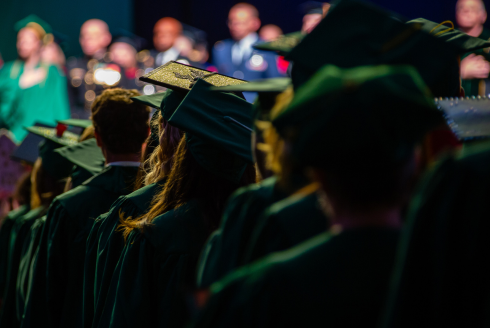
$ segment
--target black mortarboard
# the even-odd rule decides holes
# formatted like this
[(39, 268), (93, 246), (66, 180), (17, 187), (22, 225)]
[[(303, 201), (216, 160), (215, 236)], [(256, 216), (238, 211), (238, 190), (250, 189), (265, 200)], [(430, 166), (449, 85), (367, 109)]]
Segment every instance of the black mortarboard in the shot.
[(418, 73), (412, 66), (368, 66), (349, 69), (342, 69), (328, 64), (320, 70), (303, 86), (297, 91), (290, 105), (272, 122), (277, 130), (290, 144), (292, 157), (300, 164), (305, 165), (322, 166), (331, 164), (345, 166), (361, 161), (364, 166), (397, 163), (408, 159), (413, 153), (414, 145), (430, 130), (442, 122), (442, 114), (436, 107), (430, 92)]
[(39, 156), (42, 160), (43, 168), (53, 177), (59, 180), (69, 176), (73, 166), (73, 164), (54, 151), (57, 149), (64, 146), (76, 145), (79, 135), (66, 131), (67, 127), (62, 124), (58, 124), (58, 126), (54, 129), (35, 126), (26, 128), (30, 132), (38, 135), (44, 138), (45, 140), (39, 144)]
[[(46, 139), (43, 137), (34, 133), (28, 133), (24, 139), (20, 144), (13, 152), (10, 157), (14, 160), (26, 163), (30, 165), (33, 165), (39, 156), (39, 144)], [(34, 126), (39, 127), (50, 128), (54, 128), (54, 127), (40, 123), (35, 123)]]
[(186, 138), (189, 148), (199, 164), (211, 172), (236, 183), (239, 181), (248, 163), (253, 163), (251, 144), (251, 132), (252, 120), (251, 115), (252, 105), (239, 97), (231, 93), (215, 92), (211, 90), (212, 85), (204, 80), (198, 80), (169, 120), (169, 124), (173, 125), (186, 132)]
[(486, 98), (461, 98), (439, 99), (436, 100), (436, 105), (444, 112), (449, 126), (459, 139), (465, 141), (481, 138), (490, 138), (490, 99), (485, 97)]

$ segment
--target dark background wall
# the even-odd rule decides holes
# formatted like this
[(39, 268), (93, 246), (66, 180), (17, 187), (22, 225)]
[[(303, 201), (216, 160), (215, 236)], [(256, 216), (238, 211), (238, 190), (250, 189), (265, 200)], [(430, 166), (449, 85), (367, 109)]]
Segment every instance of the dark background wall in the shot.
[[(187, 24), (197, 27), (207, 32), (210, 46), (219, 40), (229, 37), (226, 23), (228, 10), (231, 6), (240, 1), (226, 0), (85, 0), (81, 1), (51, 0), (0, 0), (0, 52), (5, 60), (11, 60), (15, 58), (15, 34), (13, 23), (33, 12), (51, 24), (53, 28), (67, 35), (70, 39), (70, 45), (66, 55), (77, 55), (81, 52), (78, 42), (78, 34), (81, 23), (90, 18), (100, 18), (107, 22), (112, 30), (119, 28), (130, 30), (147, 39), (150, 47), (153, 25), (158, 19), (165, 16), (172, 16)], [(454, 11), (456, 0), (370, 0), (372, 2), (410, 18), (422, 17), (435, 21), (454, 20)], [(286, 33), (300, 30), (302, 15), (298, 6), (306, 0), (250, 0), (259, 10), (263, 24), (273, 23), (279, 25)]]

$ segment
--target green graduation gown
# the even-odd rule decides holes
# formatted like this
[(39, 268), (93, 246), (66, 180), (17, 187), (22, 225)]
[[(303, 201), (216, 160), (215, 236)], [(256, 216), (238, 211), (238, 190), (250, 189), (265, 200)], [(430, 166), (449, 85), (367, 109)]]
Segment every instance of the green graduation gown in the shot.
[(7, 279), (8, 265), (8, 252), (12, 229), (16, 221), (18, 220), (30, 210), (30, 205), (23, 205), (18, 208), (9, 212), (7, 216), (4, 219), (0, 228), (0, 308), (1, 306), (1, 300), (4, 294)]
[(212, 286), (212, 295), (193, 327), (313, 327), (322, 326), (336, 328), (376, 327), (385, 298), (395, 257), (399, 234), (396, 229), (372, 227), (346, 230), (337, 235), (323, 233), (294, 248), (284, 252), (276, 253), (263, 260), (239, 270)]
[(274, 252), (285, 250), (300, 244), (321, 233), (325, 232), (329, 228), (328, 220), (319, 205), (316, 193), (305, 196), (299, 195), (291, 196), (270, 206), (269, 208), (265, 210), (258, 223), (253, 235), (246, 257), (246, 262), (250, 263)]
[(466, 148), (459, 158), (448, 158), (440, 162), (426, 177), (413, 200), (406, 228), (403, 235), (397, 264), (383, 327), (484, 327), (490, 299), (490, 261), (490, 240), (487, 235), (490, 229), (490, 143)]
[(101, 214), (107, 212), (119, 196), (130, 193), (132, 189), (138, 168), (133, 167), (108, 166), (100, 173), (86, 181), (82, 185), (59, 196), (55, 199), (50, 207), (42, 234), (30, 293), (21, 327), (82, 327), (83, 291), (83, 278), (86, 242), (94, 221)]
[(4, 304), (0, 312), (0, 327), (19, 327), (20, 323), (17, 313), (17, 282), (24, 244), (29, 236), (31, 228), (35, 221), (46, 214), (47, 210), (47, 206), (41, 206), (31, 210), (17, 220), (15, 222), (11, 232), (8, 255), (8, 272), (6, 288), (4, 294)]
[(62, 72), (57, 67), (52, 65), (38, 64), (37, 68), (44, 68), (46, 71), (46, 76), (44, 80), (37, 84), (23, 90), (19, 85), (19, 81), (24, 71), (24, 63), (20, 60), (8, 62), (0, 69), (0, 128), (4, 127), (11, 131), (14, 135), (16, 141), (21, 142), (28, 132), (23, 127), (33, 126), (36, 121), (42, 123), (55, 126), (58, 120), (63, 120), (70, 117), (69, 102), (68, 102), (66, 78)]
[(32, 281), (32, 274), (37, 256), (42, 230), (46, 221), (46, 216), (44, 216), (35, 220), (25, 238), (22, 249), (16, 286), (16, 312), (19, 323), (22, 321), (22, 317), (24, 313), (25, 307), (29, 294)]
[(259, 217), (266, 208), (272, 204), (288, 196), (277, 189), (276, 185), (277, 181), (277, 177), (271, 177), (256, 184), (241, 188), (234, 193), (230, 198), (224, 211), (219, 229), (211, 236), (203, 250), (203, 254), (199, 261), (198, 274), (197, 280), (199, 288), (204, 288), (208, 287), (245, 263), (245, 257), (251, 238)]
[(115, 269), (103, 308), (99, 302), (96, 310), (101, 310), (100, 315), (96, 317), (92, 327), (102, 328), (143, 327), (182, 327), (189, 318), (187, 307), (187, 292), (192, 292), (195, 287), (195, 269), (200, 252), (210, 232), (202, 214), (201, 207), (198, 200), (191, 200), (179, 208), (169, 211), (154, 219), (151, 226), (145, 228), (144, 232), (136, 230), (130, 234)]
[(83, 317), (84, 327), (92, 327), (95, 312), (98, 321), (103, 311), (107, 294), (113, 275), (115, 268), (124, 248), (124, 241), (122, 233), (115, 231), (120, 223), (120, 213), (126, 217), (136, 218), (145, 213), (150, 209), (151, 202), (153, 198), (164, 186), (166, 179), (163, 181), (146, 186), (126, 196), (122, 196), (114, 203), (109, 212), (102, 215), (95, 221), (87, 241), (85, 260), (84, 287), (84, 292), (83, 296), (84, 300)]

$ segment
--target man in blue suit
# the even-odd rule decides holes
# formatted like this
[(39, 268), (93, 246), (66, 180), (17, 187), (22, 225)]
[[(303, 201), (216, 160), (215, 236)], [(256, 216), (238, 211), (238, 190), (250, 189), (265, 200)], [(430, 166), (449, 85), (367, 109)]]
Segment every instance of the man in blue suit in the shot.
[[(246, 3), (238, 3), (230, 9), (228, 20), (228, 25), (232, 39), (223, 40), (216, 43), (213, 49), (213, 58), (214, 64), (218, 69), (219, 73), (234, 77), (239, 79), (250, 80), (277, 77), (281, 76), (278, 70), (277, 64), (278, 56), (272, 53), (255, 50), (252, 46), (256, 43), (261, 41), (258, 36), (257, 32), (261, 24), (258, 11), (253, 5)], [(247, 100), (251, 102), (256, 97), (256, 93), (244, 93)]]

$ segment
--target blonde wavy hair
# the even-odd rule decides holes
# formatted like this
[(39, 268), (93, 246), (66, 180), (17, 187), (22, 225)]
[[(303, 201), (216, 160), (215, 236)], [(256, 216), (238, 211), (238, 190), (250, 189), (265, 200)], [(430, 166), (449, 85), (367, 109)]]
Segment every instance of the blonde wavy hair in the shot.
[[(256, 125), (262, 132), (264, 143), (257, 144), (257, 149), (258, 149), (266, 154), (266, 167), (277, 175), (280, 179), (289, 171), (287, 159), (285, 155), (285, 145), (284, 141), (280, 136), (274, 127), (271, 122), (263, 121), (256, 121)], [(270, 115), (271, 121), (284, 111), (293, 99), (294, 93), (293, 88), (290, 87), (277, 96), (275, 104), (271, 110)]]

